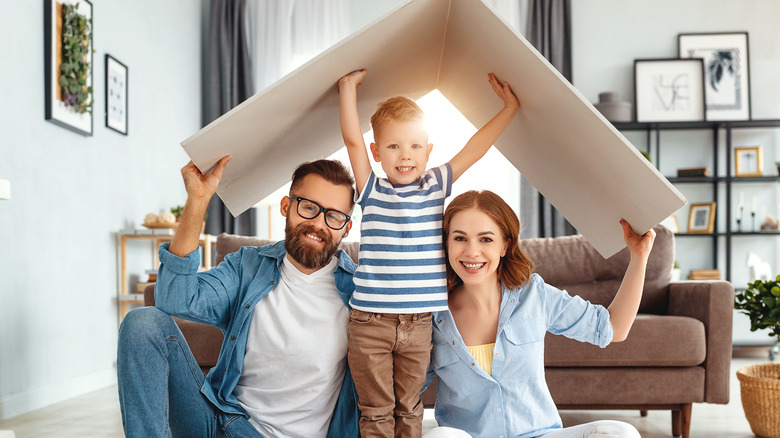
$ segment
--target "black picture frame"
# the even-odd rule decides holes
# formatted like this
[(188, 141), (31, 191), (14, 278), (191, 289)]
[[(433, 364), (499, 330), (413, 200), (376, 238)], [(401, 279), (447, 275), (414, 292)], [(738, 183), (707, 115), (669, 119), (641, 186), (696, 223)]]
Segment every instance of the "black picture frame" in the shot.
[(699, 58), (684, 59), (672, 58), (634, 59), (634, 119), (638, 122), (706, 121), (705, 105), (703, 60)]
[[(80, 114), (64, 103), (59, 83), (59, 72), (62, 56), (62, 4), (77, 5), (79, 13), (85, 15), (92, 24), (93, 12), (93, 4), (88, 0), (44, 0), (44, 70), (45, 120), (49, 121), (63, 127), (85, 136), (93, 136), (93, 109)], [(94, 83), (93, 79), (94, 69), (93, 49), (94, 45), (93, 25), (91, 24), (88, 55), (89, 72), (86, 79), (86, 86), (92, 87)], [(89, 98), (94, 104), (94, 92), (91, 92)]]
[(128, 99), (129, 83), (129, 68), (124, 64), (109, 54), (105, 54), (105, 123), (107, 127), (123, 135), (128, 135), (129, 105)]
[(709, 33), (678, 33), (678, 57), (683, 58), (704, 58), (705, 72), (705, 90), (707, 119), (713, 121), (725, 121), (748, 120), (752, 119), (751, 102), (749, 54), (749, 43), (748, 32), (713, 32)]

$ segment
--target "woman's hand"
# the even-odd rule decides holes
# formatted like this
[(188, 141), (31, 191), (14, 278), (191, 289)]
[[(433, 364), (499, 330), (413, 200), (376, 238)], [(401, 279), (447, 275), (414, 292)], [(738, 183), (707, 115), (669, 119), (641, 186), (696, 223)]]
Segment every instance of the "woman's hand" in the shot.
[(648, 258), (653, 246), (656, 235), (655, 231), (651, 229), (642, 235), (639, 235), (634, 232), (626, 220), (621, 219), (620, 223), (623, 229), (624, 235), (624, 239), (630, 252), (632, 257)]

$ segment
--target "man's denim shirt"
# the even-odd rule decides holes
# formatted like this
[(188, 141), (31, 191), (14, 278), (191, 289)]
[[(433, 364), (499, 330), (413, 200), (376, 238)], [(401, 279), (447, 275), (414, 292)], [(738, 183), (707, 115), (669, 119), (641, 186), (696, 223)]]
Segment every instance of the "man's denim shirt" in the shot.
[[(225, 335), (216, 366), (209, 371), (201, 391), (213, 404), (226, 413), (247, 415), (232, 393), (241, 375), (251, 316), (257, 303), (274, 289), (280, 277), (280, 266), (286, 253), (284, 241), (261, 247), (244, 247), (234, 253), (227, 255), (222, 263), (208, 271), (197, 273), (200, 257), (199, 249), (182, 258), (168, 252), (169, 243), (163, 244), (159, 250), (160, 265), (155, 290), (156, 307), (172, 315), (218, 327)], [(328, 437), (357, 437), (359, 416), (356, 393), (350, 372), (348, 368), (328, 432)], [(335, 274), (336, 287), (345, 306), (349, 306), (349, 300), (354, 290), (353, 276), (357, 265), (341, 249), (337, 254), (339, 261)]]

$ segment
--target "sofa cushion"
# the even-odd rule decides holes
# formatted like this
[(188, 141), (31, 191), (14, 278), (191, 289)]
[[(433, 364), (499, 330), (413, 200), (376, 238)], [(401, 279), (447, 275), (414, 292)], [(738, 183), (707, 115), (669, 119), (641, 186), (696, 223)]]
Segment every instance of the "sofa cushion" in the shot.
[[(548, 283), (597, 304), (608, 306), (616, 294), (627, 268), (630, 256), (626, 248), (606, 260), (580, 235), (551, 238), (524, 239), (521, 244), (536, 265), (536, 272)], [(657, 225), (654, 247), (648, 260), (643, 295), (639, 311), (643, 313), (664, 314), (668, 306), (668, 287), (671, 277), (671, 270), (674, 260), (674, 236), (667, 228)]]
[[(236, 235), (231, 234), (223, 233), (218, 235), (215, 247), (216, 256), (215, 257), (215, 265), (221, 263), (226, 255), (239, 250), (242, 246), (262, 246), (275, 243), (277, 241), (273, 240), (262, 239), (258, 237)], [(350, 257), (353, 261), (357, 262), (359, 242), (342, 242), (340, 246)]]
[(637, 410), (647, 404), (663, 405), (704, 402), (704, 394), (705, 368), (697, 367), (647, 368), (626, 368), (619, 370), (608, 368), (546, 368), (545, 377), (553, 399), (561, 410), (582, 405), (586, 408), (602, 408), (625, 409), (635, 406)]
[(572, 340), (565, 337), (548, 333), (545, 339), (545, 366), (550, 367), (674, 367), (697, 366), (704, 362), (706, 355), (706, 340), (703, 322), (693, 318), (681, 316), (667, 316), (640, 314), (636, 318), (628, 337), (625, 341), (611, 344), (603, 349), (593, 345)]

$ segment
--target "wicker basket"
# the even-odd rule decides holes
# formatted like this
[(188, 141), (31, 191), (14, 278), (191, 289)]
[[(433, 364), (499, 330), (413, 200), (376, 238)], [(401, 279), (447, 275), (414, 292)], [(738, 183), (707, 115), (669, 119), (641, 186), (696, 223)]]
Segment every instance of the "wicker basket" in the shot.
[(754, 434), (761, 437), (772, 438), (780, 438), (780, 364), (767, 363), (743, 367), (736, 373), (740, 382), (742, 405), (747, 419)]

